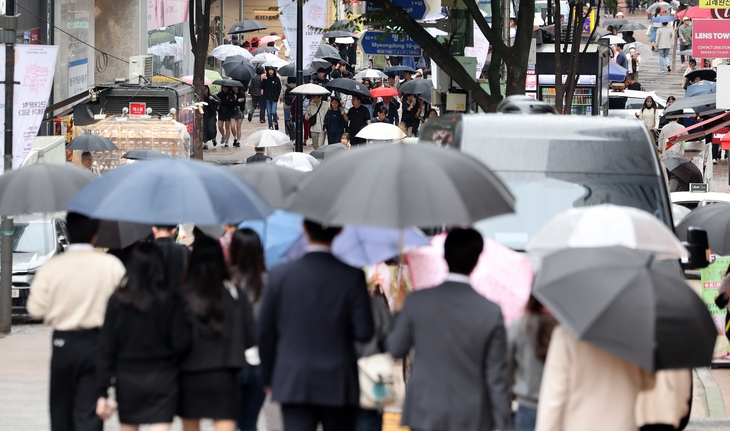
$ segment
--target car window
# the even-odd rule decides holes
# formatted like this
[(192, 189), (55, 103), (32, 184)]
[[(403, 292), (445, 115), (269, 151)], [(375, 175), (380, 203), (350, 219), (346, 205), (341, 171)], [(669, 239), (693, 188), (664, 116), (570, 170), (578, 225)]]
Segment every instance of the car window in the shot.
[(16, 223), (14, 226), (13, 240), (14, 244), (13, 252), (18, 253), (35, 253), (46, 254), (51, 252), (56, 246), (52, 225), (49, 223)]

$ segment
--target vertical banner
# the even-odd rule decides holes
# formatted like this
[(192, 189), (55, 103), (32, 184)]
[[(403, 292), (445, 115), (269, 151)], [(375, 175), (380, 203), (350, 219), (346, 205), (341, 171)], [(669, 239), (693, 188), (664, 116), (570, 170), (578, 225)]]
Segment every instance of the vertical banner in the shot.
[(69, 97), (88, 91), (89, 87), (88, 76), (88, 58), (84, 58), (78, 60), (70, 61), (68, 64), (68, 74), (69, 84), (68, 93)]
[(476, 57), (477, 61), (476, 68), (476, 74), (475, 78), (478, 79), (481, 75), (488, 54), (489, 46), (489, 42), (479, 28), (475, 21), (473, 30), (474, 38), (473, 36), (474, 46), (465, 48), (465, 56), (472, 57)]
[(730, 342), (728, 341), (726, 327), (726, 318), (727, 308), (719, 309), (715, 304), (715, 299), (719, 294), (718, 290), (730, 263), (730, 257), (724, 257), (712, 255), (710, 259), (711, 264), (707, 267), (701, 270), (701, 296), (711, 315), (717, 329), (717, 339), (713, 354), (713, 363), (730, 363)]
[[(308, 0), (303, 6), (303, 16), (304, 28), (302, 29), (303, 37), (303, 68), (305, 69), (310, 66), (315, 55), (322, 41), (323, 29), (326, 25), (326, 16), (327, 0)], [(296, 62), (297, 30), (297, 5), (296, 0), (278, 0), (278, 4), (280, 16), (280, 21), (290, 48), (290, 61)]]
[[(20, 83), (15, 85), (14, 90), (13, 121), (13, 169), (20, 167), (25, 160), (35, 140), (45, 112), (52, 88), (54, 76), (58, 47), (43, 45), (16, 45), (15, 50), (15, 80)], [(4, 154), (4, 134), (0, 132), (0, 154)], [(5, 90), (4, 85), (0, 85), (0, 100), (5, 101)], [(0, 121), (4, 120), (6, 106), (1, 105), (0, 114)], [(0, 58), (4, 58), (6, 46), (0, 45)], [(5, 81), (5, 68), (1, 68), (0, 73), (0, 81)], [(5, 168), (0, 163), (0, 173)]]

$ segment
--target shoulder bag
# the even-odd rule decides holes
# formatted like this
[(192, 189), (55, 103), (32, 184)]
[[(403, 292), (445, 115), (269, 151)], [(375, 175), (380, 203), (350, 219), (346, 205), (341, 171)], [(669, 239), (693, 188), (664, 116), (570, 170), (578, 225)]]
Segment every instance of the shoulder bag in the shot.
[(395, 376), (394, 365), (392, 357), (386, 353), (382, 353), (358, 359), (358, 368), (360, 392), (360, 406), (365, 409), (378, 409), (396, 403), (397, 399), (395, 388)]
[(320, 110), (324, 102), (321, 102), (319, 105), (317, 110), (314, 115), (309, 117), (310, 127), (316, 125), (317, 123), (317, 117)]

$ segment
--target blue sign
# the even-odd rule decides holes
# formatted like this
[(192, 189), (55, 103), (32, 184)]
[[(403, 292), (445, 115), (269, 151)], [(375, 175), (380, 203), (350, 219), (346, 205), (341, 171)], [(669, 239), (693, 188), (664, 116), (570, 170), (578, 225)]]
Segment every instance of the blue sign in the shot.
[(361, 44), (363, 52), (370, 55), (415, 56), (419, 56), (422, 54), (420, 46), (408, 36), (393, 33), (387, 34), (381, 31), (366, 31), (361, 38)]
[[(391, 2), (394, 6), (401, 7), (415, 20), (422, 20), (427, 12), (427, 5), (425, 0), (391, 0)], [(366, 14), (380, 9), (379, 7), (370, 2), (366, 2)]]

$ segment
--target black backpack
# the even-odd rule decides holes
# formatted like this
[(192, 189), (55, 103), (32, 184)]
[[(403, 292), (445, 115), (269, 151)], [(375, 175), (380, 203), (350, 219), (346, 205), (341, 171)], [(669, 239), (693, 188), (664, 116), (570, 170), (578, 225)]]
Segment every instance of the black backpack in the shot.
[(291, 106), (293, 102), (295, 95), (292, 95), (291, 92), (293, 89), (292, 87), (288, 87), (285, 91), (284, 100), (285, 105)]

